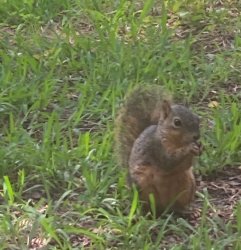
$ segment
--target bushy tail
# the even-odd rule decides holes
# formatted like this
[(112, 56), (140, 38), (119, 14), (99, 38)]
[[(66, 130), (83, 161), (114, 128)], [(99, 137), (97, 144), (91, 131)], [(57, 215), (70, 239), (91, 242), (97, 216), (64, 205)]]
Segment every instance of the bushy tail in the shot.
[(164, 95), (162, 87), (158, 85), (140, 85), (135, 88), (127, 95), (124, 103), (118, 114), (118, 115), (115, 121), (115, 150), (117, 155), (118, 161), (121, 166), (127, 167), (128, 165), (129, 158), (134, 142), (144, 129), (151, 125), (157, 124), (160, 116), (162, 101), (165, 99), (170, 99), (165, 96)]

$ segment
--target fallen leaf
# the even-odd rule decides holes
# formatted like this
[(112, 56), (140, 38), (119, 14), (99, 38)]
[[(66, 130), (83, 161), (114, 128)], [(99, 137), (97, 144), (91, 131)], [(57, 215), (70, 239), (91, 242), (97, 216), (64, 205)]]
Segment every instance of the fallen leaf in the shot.
[(208, 105), (209, 108), (215, 108), (219, 106), (219, 103), (216, 101), (211, 101)]

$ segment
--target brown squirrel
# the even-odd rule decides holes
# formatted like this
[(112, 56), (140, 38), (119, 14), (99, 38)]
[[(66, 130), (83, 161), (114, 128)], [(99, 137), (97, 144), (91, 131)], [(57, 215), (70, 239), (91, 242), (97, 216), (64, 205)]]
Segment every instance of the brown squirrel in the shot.
[(195, 156), (200, 155), (202, 151), (202, 144), (198, 141), (200, 137), (199, 120), (198, 116), (193, 113), (185, 106), (172, 104), (172, 100), (165, 95), (161, 86), (157, 85), (142, 86), (134, 89), (127, 97), (124, 104), (117, 117), (115, 125), (116, 130), (115, 133), (116, 150), (120, 165), (124, 166), (128, 166), (130, 182), (136, 185), (140, 195), (140, 199), (144, 205), (144, 210), (148, 211), (151, 207), (150, 200), (150, 194), (154, 195), (156, 213), (159, 214), (169, 207), (178, 212), (184, 211), (186, 207), (192, 201), (195, 193), (195, 181), (192, 169), (193, 160)]

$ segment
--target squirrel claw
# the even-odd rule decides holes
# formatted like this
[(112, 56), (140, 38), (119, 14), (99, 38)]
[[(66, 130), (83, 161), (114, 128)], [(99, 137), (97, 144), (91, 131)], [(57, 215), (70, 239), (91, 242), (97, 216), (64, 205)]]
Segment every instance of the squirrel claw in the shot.
[(203, 145), (199, 142), (194, 142), (192, 143), (191, 144), (191, 151), (194, 155), (199, 156), (200, 156), (203, 150)]

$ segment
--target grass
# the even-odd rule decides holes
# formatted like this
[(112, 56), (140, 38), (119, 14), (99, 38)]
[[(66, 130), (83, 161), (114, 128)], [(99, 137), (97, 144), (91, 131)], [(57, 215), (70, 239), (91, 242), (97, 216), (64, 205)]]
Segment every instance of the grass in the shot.
[[(206, 151), (195, 166), (197, 174), (208, 175), (226, 166), (239, 166), (241, 162), (241, 131), (240, 122), (241, 96), (240, 79), (241, 61), (240, 18), (239, 14), (241, 7), (239, 1), (228, 1), (222, 4), (215, 1), (165, 1), (161, 4), (154, 0), (140, 1), (76, 1), (58, 0), (24, 1), (11, 0), (2, 2), (0, 9), (0, 152), (1, 159), (0, 234), (1, 249), (32, 249), (36, 246), (48, 245), (48, 249), (166, 249), (241, 249), (240, 236), (241, 230), (240, 203), (234, 209), (235, 223), (226, 223), (220, 218), (208, 218), (204, 212), (211, 207), (207, 193), (202, 196), (203, 206), (200, 226), (194, 227), (185, 220), (171, 215), (166, 215), (159, 219), (147, 218), (141, 215), (136, 191), (130, 192), (125, 185), (126, 171), (118, 168), (113, 157), (113, 119), (127, 90), (138, 84), (161, 84), (173, 94), (177, 101), (186, 102), (202, 117), (203, 142)], [(217, 108), (211, 105), (216, 100)]]

